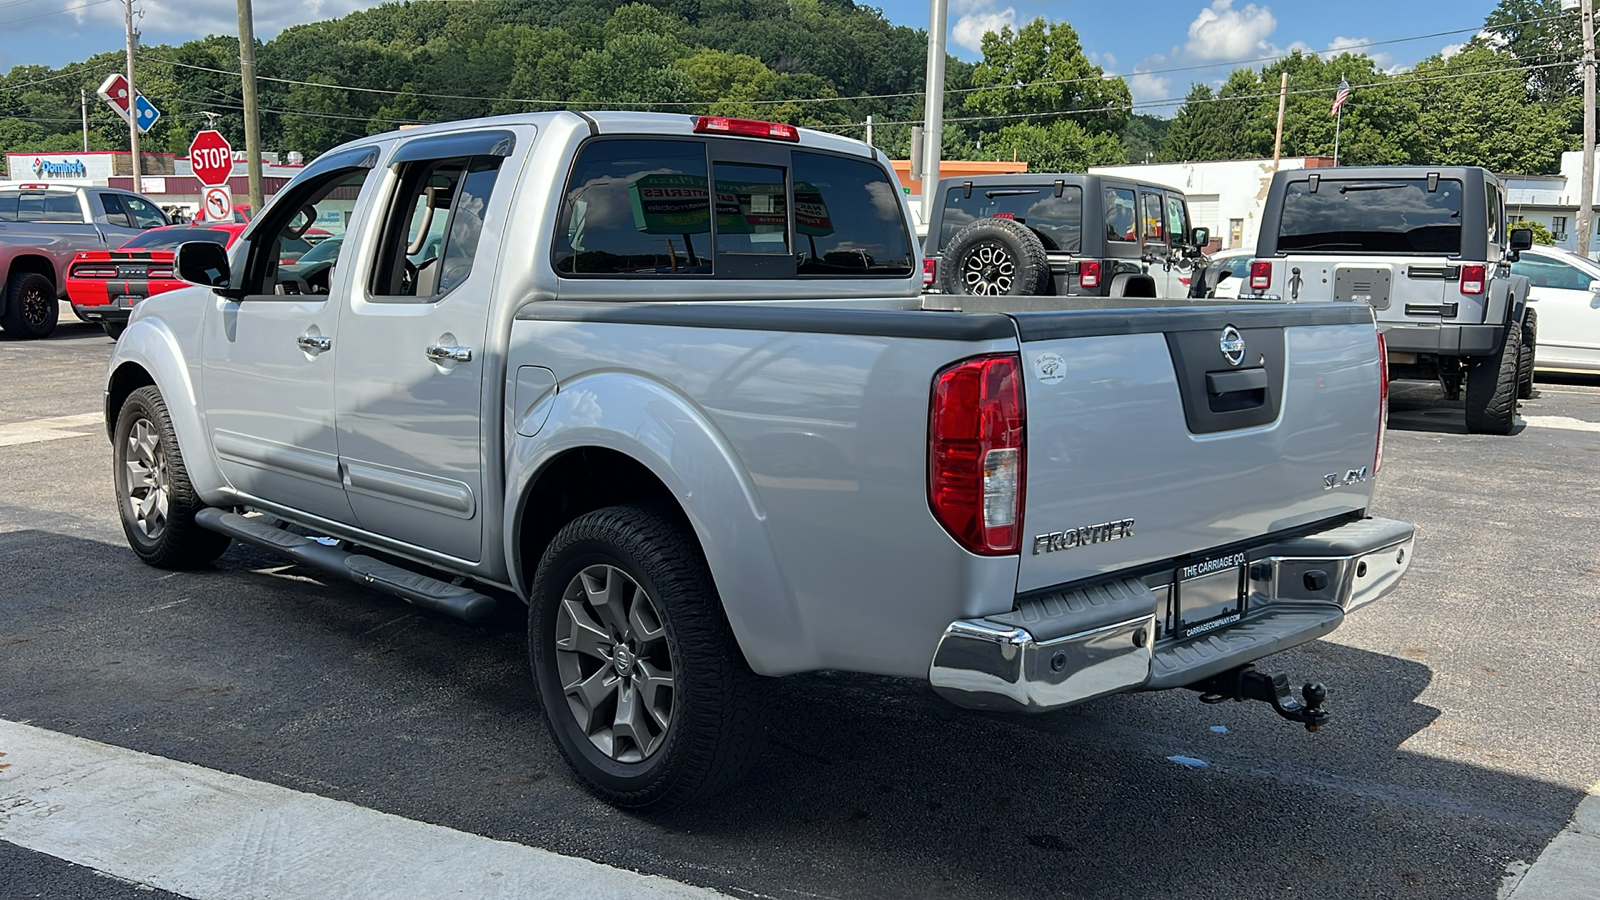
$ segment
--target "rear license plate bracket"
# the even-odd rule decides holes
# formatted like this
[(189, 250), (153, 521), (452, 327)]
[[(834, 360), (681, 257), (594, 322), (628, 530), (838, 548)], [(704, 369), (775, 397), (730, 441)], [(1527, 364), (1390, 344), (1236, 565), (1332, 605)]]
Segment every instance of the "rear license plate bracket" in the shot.
[(1235, 624), (1242, 618), (1246, 593), (1245, 571), (1248, 562), (1245, 554), (1241, 553), (1181, 566), (1175, 571), (1173, 583), (1176, 630), (1178, 638), (1190, 637)]

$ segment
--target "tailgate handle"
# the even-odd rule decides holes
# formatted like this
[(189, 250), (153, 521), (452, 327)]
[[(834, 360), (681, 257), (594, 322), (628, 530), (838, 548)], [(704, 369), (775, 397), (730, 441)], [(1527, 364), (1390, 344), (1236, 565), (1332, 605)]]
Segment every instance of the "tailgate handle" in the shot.
[(1247, 391), (1265, 390), (1269, 385), (1268, 375), (1265, 369), (1260, 367), (1240, 370), (1212, 372), (1206, 374), (1207, 392), (1212, 395), (1219, 395)]

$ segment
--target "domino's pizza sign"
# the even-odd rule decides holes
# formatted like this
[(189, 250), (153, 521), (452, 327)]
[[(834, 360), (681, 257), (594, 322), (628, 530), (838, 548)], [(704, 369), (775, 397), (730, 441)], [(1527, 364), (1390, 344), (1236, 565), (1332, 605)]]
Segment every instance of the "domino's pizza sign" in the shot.
[(41, 157), (35, 157), (31, 167), (34, 176), (41, 179), (88, 178), (87, 168), (80, 158), (51, 160)]

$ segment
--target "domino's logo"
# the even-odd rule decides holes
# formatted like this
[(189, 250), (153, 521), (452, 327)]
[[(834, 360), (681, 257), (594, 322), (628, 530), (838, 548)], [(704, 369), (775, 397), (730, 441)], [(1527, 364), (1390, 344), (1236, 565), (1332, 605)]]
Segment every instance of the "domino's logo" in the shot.
[(87, 178), (87, 171), (83, 162), (78, 159), (66, 160), (57, 162), (49, 161), (36, 157), (31, 167), (35, 177), (40, 178), (67, 177)]

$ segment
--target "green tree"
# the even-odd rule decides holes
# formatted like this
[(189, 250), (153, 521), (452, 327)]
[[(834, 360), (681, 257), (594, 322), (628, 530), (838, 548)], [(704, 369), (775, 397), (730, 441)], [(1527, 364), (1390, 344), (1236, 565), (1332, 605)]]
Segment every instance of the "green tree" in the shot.
[(1497, 51), (1477, 41), (1447, 60), (1436, 56), (1418, 63), (1411, 76), (1421, 80), (1411, 86), (1418, 109), (1417, 129), (1420, 147), (1430, 163), (1449, 165), (1481, 165), (1498, 172), (1549, 173), (1559, 170), (1561, 152), (1572, 148), (1574, 137), (1567, 132), (1567, 118), (1561, 106), (1536, 102), (1529, 96), (1528, 87), (1509, 53)]
[(1069, 113), (1084, 131), (1091, 134), (1117, 133), (1128, 124), (1131, 95), (1122, 79), (1106, 79), (1104, 70), (1088, 61), (1075, 30), (1066, 23), (1050, 23), (1039, 17), (1015, 32), (1008, 26), (985, 35), (982, 42), (983, 59), (971, 71), (971, 86), (976, 89), (963, 102), (966, 110), (983, 116), (1006, 117), (1031, 125), (1043, 125), (1055, 115)]
[(1552, 103), (1581, 96), (1581, 25), (1578, 10), (1562, 10), (1561, 0), (1501, 0), (1485, 20), (1484, 30), (1502, 40), (1506, 51), (1523, 66), (1542, 66), (1526, 71), (1526, 82), (1531, 95), (1543, 102)]
[(1519, 219), (1514, 219), (1507, 222), (1507, 230), (1523, 228), (1532, 230), (1534, 242), (1543, 245), (1554, 246), (1556, 242), (1554, 237), (1547, 227), (1538, 222)]
[(757, 58), (743, 54), (734, 54), (704, 48), (698, 53), (680, 60), (676, 64), (688, 77), (694, 98), (706, 104), (704, 110), (710, 114), (749, 118), (762, 118), (768, 105), (754, 102), (764, 99), (776, 83), (778, 76)]
[(1118, 135), (1102, 133), (1089, 133), (1073, 120), (1057, 119), (1041, 125), (1023, 123), (1008, 125), (995, 134), (984, 138), (983, 153), (997, 154), (1001, 160), (1014, 158), (1027, 162), (1030, 171), (1055, 172), (1084, 172), (1092, 165), (1116, 165), (1128, 161)]

